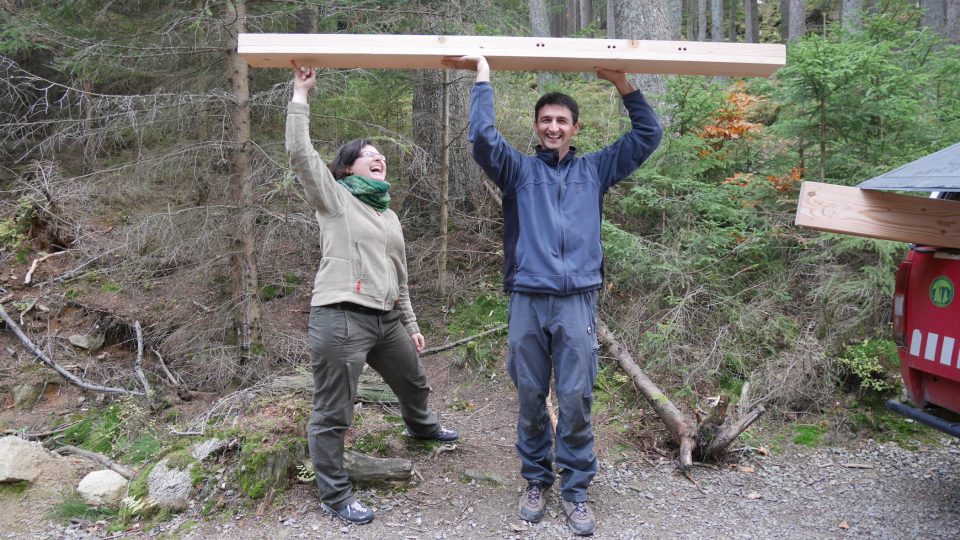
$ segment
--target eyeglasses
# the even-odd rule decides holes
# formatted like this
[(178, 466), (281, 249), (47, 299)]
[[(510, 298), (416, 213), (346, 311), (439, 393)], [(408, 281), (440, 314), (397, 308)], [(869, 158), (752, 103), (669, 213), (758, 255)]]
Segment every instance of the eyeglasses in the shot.
[(373, 159), (378, 159), (385, 163), (387, 162), (387, 158), (382, 154), (376, 152), (368, 151), (363, 151), (359, 153), (359, 157), (363, 157)]

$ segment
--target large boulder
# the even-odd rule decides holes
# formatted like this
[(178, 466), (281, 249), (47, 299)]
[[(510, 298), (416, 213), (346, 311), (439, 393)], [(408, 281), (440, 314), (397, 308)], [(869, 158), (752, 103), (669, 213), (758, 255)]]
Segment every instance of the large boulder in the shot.
[(15, 436), (0, 437), (0, 482), (19, 482), (24, 481), (32, 483), (36, 482), (44, 468), (61, 458), (48, 451), (38, 442), (30, 442)]
[(181, 511), (187, 508), (188, 500), (192, 490), (192, 479), (188, 467), (181, 469), (171, 465), (169, 458), (165, 458), (155, 465), (148, 476), (148, 501), (159, 507), (177, 511)]
[(89, 473), (82, 479), (77, 488), (78, 493), (83, 500), (89, 504), (96, 506), (116, 506), (127, 491), (128, 480), (113, 470), (105, 469)]

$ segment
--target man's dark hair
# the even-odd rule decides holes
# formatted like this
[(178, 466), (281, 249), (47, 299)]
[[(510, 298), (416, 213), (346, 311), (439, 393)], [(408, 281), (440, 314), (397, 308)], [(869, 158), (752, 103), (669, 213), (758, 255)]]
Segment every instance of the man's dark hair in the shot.
[(539, 120), (539, 112), (542, 107), (546, 105), (559, 105), (568, 108), (572, 114), (572, 122), (577, 124), (579, 113), (579, 108), (577, 103), (571, 96), (558, 92), (551, 92), (540, 97), (535, 106), (535, 121)]
[(330, 164), (330, 169), (335, 179), (341, 179), (350, 175), (349, 169), (360, 155), (361, 150), (367, 146), (377, 147), (370, 140), (363, 138), (352, 140), (342, 145), (338, 150), (334, 159)]

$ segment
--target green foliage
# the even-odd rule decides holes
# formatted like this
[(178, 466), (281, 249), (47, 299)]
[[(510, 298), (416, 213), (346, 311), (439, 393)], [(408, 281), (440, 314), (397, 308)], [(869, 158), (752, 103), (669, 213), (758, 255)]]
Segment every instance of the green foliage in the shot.
[(861, 389), (867, 392), (874, 392), (882, 395), (887, 394), (898, 388), (899, 374), (896, 370), (899, 366), (896, 344), (892, 340), (880, 339), (867, 339), (858, 344), (849, 346), (837, 360), (844, 370), (847, 376), (853, 379), (853, 383)]
[[(102, 409), (93, 409), (76, 424), (67, 429), (63, 435), (63, 442), (110, 456), (122, 453), (128, 450), (133, 442), (147, 436), (137, 432), (145, 427), (147, 412), (133, 399), (121, 399)], [(144, 448), (140, 447), (136, 455), (142, 456)]]
[[(482, 293), (478, 297), (461, 301), (448, 310), (445, 330), (452, 340), (458, 339), (481, 333), (506, 322), (508, 298), (504, 295), (497, 293)], [(502, 336), (493, 335), (468, 343), (464, 350), (464, 363), (479, 369), (489, 369), (496, 361)]]
[(17, 482), (8, 482), (0, 483), (0, 498), (8, 497), (18, 497), (25, 491), (30, 488), (30, 483), (26, 481), (21, 481)]
[(19, 198), (15, 208), (14, 215), (4, 220), (0, 220), (0, 248), (6, 248), (16, 250), (22, 249), (22, 245), (25, 240), (30, 227), (30, 223), (36, 211), (34, 204), (29, 198), (24, 196)]
[(390, 453), (389, 438), (394, 435), (396, 430), (387, 430), (368, 433), (357, 439), (352, 443), (350, 448), (356, 452), (363, 454), (385, 457)]
[(930, 444), (937, 440), (939, 432), (919, 423), (887, 410), (883, 404), (883, 399), (876, 394), (870, 395), (860, 403), (854, 405), (849, 416), (851, 430), (857, 433), (864, 433), (880, 443), (893, 442), (904, 448), (915, 450), (922, 444)]
[(799, 424), (794, 427), (795, 432), (793, 442), (797, 444), (809, 447), (816, 447), (821, 443), (821, 439), (825, 431), (823, 427), (818, 425)]
[(48, 513), (48, 517), (62, 523), (66, 523), (75, 520), (85, 520), (90, 521), (109, 520), (114, 518), (118, 515), (115, 510), (105, 507), (95, 507), (87, 505), (80, 497), (74, 494), (65, 496), (62, 501), (52, 508)]
[(259, 294), (261, 301), (266, 301), (292, 294), (296, 290), (296, 286), (299, 285), (301, 280), (299, 275), (293, 272), (288, 272), (282, 276), (282, 283), (270, 283), (262, 287)]

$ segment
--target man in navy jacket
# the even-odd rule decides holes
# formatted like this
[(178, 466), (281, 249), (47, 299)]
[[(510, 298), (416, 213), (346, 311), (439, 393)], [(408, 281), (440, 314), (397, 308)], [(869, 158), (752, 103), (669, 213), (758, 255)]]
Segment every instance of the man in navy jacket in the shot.
[(597, 374), (599, 347), (595, 331), (596, 293), (603, 280), (603, 254), (600, 234), (603, 196), (614, 185), (632, 174), (658, 147), (662, 131), (654, 111), (621, 71), (597, 68), (597, 77), (615, 85), (631, 118), (632, 129), (610, 145), (597, 152), (580, 156), (570, 142), (580, 129), (578, 104), (569, 96), (556, 92), (542, 96), (535, 106), (534, 128), (540, 141), (535, 156), (526, 156), (508, 144), (494, 126), (493, 90), (489, 82), (489, 67), (482, 55), (445, 59), (447, 66), (477, 70), (471, 98), (469, 138), (473, 144), (473, 157), (491, 180), (501, 189), (504, 215), (504, 289), (509, 295), (508, 370), (518, 391), (519, 409), (516, 446), (521, 460), (521, 474), (529, 483), (520, 500), (520, 519), (537, 523), (545, 513), (545, 493), (555, 481), (552, 453), (553, 440), (545, 405), (552, 371), (556, 373), (559, 416), (556, 437), (556, 463), (561, 469), (561, 508), (575, 534), (588, 535), (595, 531), (595, 519), (587, 503), (587, 489), (596, 471), (591, 422), (592, 388)]

